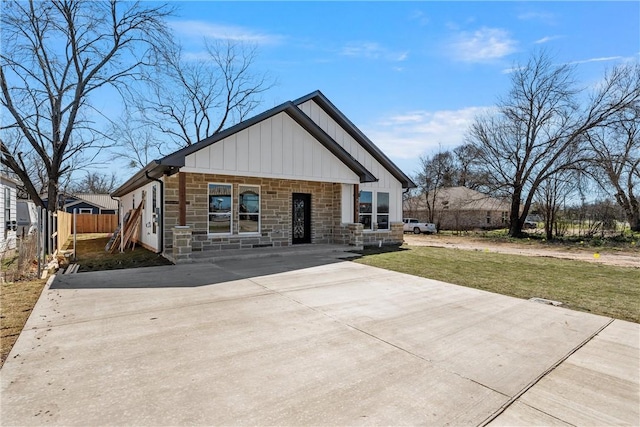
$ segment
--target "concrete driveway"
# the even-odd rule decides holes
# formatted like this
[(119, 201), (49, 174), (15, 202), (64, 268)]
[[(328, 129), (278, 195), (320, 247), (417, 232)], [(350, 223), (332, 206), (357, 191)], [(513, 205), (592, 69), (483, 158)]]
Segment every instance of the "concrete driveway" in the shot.
[(639, 325), (512, 298), (343, 261), (332, 256), (310, 255), (225, 261), (215, 264), (200, 264), (58, 276), (44, 292), (1, 372), (1, 425), (11, 425), (570, 425), (640, 425)]

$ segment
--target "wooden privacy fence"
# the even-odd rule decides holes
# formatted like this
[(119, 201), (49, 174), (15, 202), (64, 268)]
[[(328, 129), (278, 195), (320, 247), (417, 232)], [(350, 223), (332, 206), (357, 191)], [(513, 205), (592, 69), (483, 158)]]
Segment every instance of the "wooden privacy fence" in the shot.
[[(118, 214), (76, 214), (76, 227), (75, 232), (79, 234), (82, 233), (112, 233), (118, 226)], [(61, 249), (69, 237), (74, 232), (73, 221), (74, 214), (61, 211), (57, 211), (57, 223), (58, 249)]]
[(76, 214), (76, 233), (112, 233), (118, 226), (118, 214)]
[(57, 240), (56, 247), (58, 251), (60, 251), (69, 238), (73, 231), (73, 214), (68, 213), (63, 211), (56, 211), (57, 221)]

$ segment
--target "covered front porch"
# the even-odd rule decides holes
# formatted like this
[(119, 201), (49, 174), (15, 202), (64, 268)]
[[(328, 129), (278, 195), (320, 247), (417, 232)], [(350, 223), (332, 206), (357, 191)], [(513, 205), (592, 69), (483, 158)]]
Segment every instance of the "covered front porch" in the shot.
[(305, 244), (322, 245), (342, 245), (350, 248), (361, 249), (366, 245), (402, 244), (402, 223), (390, 222), (384, 230), (374, 227), (366, 231), (358, 220), (358, 185), (348, 183), (265, 178), (213, 174), (181, 173), (165, 178), (164, 255), (174, 262), (187, 262), (200, 258), (218, 258), (221, 252), (276, 248), (299, 247)]

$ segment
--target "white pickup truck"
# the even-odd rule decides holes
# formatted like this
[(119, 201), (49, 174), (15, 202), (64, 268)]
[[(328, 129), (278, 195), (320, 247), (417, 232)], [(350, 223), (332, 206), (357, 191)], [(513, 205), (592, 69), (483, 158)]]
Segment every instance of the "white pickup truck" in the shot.
[(425, 233), (428, 234), (433, 234), (437, 233), (437, 229), (435, 224), (431, 223), (419, 222), (418, 219), (412, 218), (403, 218), (403, 232), (412, 232), (415, 234)]

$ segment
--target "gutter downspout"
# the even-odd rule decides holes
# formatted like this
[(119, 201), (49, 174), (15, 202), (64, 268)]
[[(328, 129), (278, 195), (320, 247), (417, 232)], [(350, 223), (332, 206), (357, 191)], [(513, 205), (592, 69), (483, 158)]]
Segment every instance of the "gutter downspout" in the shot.
[(159, 238), (160, 253), (163, 254), (164, 252), (164, 182), (161, 180), (150, 176), (148, 171), (145, 171), (145, 175), (148, 179), (160, 183), (160, 217), (158, 221), (159, 226), (160, 230), (159, 229), (160, 240)]

